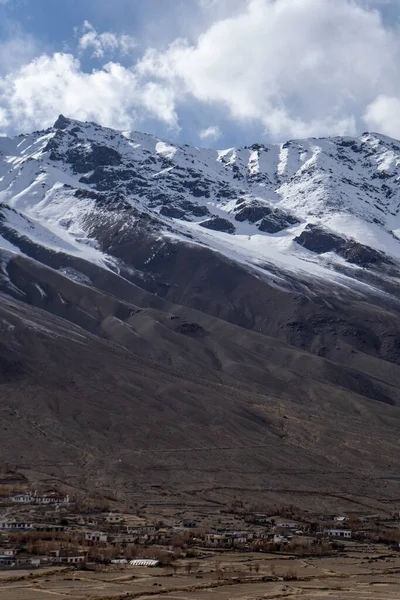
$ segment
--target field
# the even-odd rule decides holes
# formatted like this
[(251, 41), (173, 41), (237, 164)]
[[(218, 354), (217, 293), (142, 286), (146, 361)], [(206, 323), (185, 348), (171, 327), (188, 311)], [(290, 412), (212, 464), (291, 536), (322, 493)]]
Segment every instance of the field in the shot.
[(187, 560), (180, 562), (176, 570), (161, 568), (151, 569), (126, 566), (109, 566), (97, 571), (64, 569), (41, 570), (30, 573), (26, 571), (0, 571), (0, 600), (123, 600), (136, 599), (141, 600), (161, 598), (167, 600), (261, 600), (265, 599), (340, 600), (400, 600), (400, 552), (392, 552), (383, 546), (361, 551), (355, 546), (349, 545), (347, 551), (339, 557), (326, 557), (298, 558), (259, 553), (212, 553), (195, 564)]

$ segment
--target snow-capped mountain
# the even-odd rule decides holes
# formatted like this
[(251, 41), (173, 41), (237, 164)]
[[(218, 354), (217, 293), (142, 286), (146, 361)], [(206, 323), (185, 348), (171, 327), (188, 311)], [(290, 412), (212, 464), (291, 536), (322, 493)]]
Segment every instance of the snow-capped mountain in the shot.
[(361, 268), (387, 267), (400, 258), (400, 143), (377, 134), (365, 134), (358, 138), (313, 139), (288, 142), (282, 145), (262, 145), (219, 151), (169, 144), (150, 135), (132, 132), (121, 133), (89, 123), (82, 123), (60, 117), (52, 128), (11, 139), (0, 138), (1, 247), (21, 252), (20, 236), (46, 248), (77, 256), (115, 270), (120, 266), (110, 250), (107, 229), (120, 239), (140, 225), (150, 229), (157, 237), (206, 246), (240, 263), (267, 272), (269, 266), (284, 277), (285, 272), (337, 281), (346, 286)]
[[(287, 306), (293, 296), (324, 303), (332, 311), (334, 298), (343, 303), (343, 308), (335, 307), (337, 317), (353, 301), (389, 306), (397, 312), (399, 285), (400, 237), (400, 143), (378, 134), (365, 134), (358, 138), (333, 138), (292, 141), (279, 145), (262, 145), (219, 151), (172, 144), (147, 134), (115, 131), (90, 123), (77, 122), (60, 115), (53, 128), (13, 138), (0, 138), (0, 289), (63, 316), (67, 299), (57, 291), (52, 294), (37, 279), (28, 290), (24, 276), (15, 274), (9, 263), (21, 254), (47, 266), (60, 276), (116, 295), (128, 301), (136, 301), (125, 288), (128, 282), (173, 302), (185, 304), (246, 327), (266, 332), (311, 350), (326, 353), (326, 338), (330, 316), (324, 317), (324, 339), (317, 343), (297, 326), (299, 309)], [(338, 329), (354, 325), (354, 317), (346, 317)], [(397, 353), (391, 340), (389, 354)], [(273, 294), (287, 292), (278, 301)]]

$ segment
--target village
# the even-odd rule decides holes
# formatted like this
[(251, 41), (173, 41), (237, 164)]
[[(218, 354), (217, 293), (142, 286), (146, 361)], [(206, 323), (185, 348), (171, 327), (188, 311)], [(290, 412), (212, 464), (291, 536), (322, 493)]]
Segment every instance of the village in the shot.
[[(44, 487), (37, 489), (26, 480), (11, 483), (15, 474), (11, 474), (11, 479), (3, 479), (0, 485), (0, 598), (19, 600), (30, 596), (33, 600), (47, 597), (47, 592), (60, 599), (66, 596), (74, 600), (116, 598), (147, 598), (158, 593), (163, 597), (196, 599), (213, 589), (212, 598), (269, 598), (263, 595), (267, 589), (277, 597), (287, 592), (288, 586), (305, 586), (312, 580), (315, 586), (331, 585), (338, 590), (343, 584), (343, 578), (352, 578), (352, 584), (363, 585), (363, 572), (374, 573), (380, 582), (383, 575), (390, 584), (397, 579), (400, 569), (400, 515), (372, 513), (320, 514), (290, 506), (252, 506), (238, 499), (211, 509), (201, 505), (188, 511), (177, 504), (168, 511), (168, 501), (157, 505), (143, 504), (134, 508), (96, 496), (89, 498), (62, 488)], [(166, 595), (178, 590), (183, 596)], [(246, 596), (241, 595), (247, 589), (253, 591)], [(231, 591), (224, 595), (225, 587)], [(364, 596), (373, 599), (380, 596)]]
[(58, 565), (116, 564), (134, 566), (137, 561), (149, 560), (148, 566), (162, 565), (166, 568), (173, 568), (174, 560), (186, 557), (197, 558), (212, 550), (218, 551), (263, 552), (298, 556), (339, 554), (350, 544), (365, 548), (378, 543), (400, 553), (400, 521), (399, 514), (384, 518), (378, 515), (320, 515), (303, 513), (287, 507), (266, 512), (247, 512), (239, 503), (222, 512), (224, 519), (219, 518), (212, 527), (205, 520), (191, 521), (170, 518), (150, 523), (143, 515), (114, 510), (104, 511), (99, 507), (83, 507), (67, 494), (63, 495), (53, 490), (39, 493), (36, 489), (0, 497), (0, 568), (34, 568)]

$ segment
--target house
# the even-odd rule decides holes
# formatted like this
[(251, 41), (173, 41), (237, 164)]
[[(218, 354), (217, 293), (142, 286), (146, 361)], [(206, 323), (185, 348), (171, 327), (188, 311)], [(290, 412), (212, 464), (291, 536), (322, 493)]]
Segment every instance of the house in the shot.
[(68, 564), (82, 564), (85, 562), (86, 556), (84, 555), (69, 555), (65, 556), (61, 556), (61, 563)]
[(22, 530), (33, 529), (33, 527), (32, 523), (25, 522), (9, 521), (3, 521), (5, 522), (0, 522), (0, 530), (7, 530), (11, 531)]
[(10, 501), (20, 504), (29, 504), (32, 502), (32, 498), (30, 494), (29, 493), (27, 494), (18, 494), (10, 497)]
[(40, 566), (40, 558), (33, 558), (30, 556), (18, 556), (13, 559), (16, 561), (16, 566)]
[(127, 564), (128, 562), (128, 560), (124, 558), (121, 558), (117, 559), (113, 559), (111, 560), (111, 564)]
[(0, 550), (0, 555), (4, 557), (5, 556), (15, 556), (16, 552), (16, 549), (14, 548), (3, 548), (1, 549)]
[(234, 545), (246, 544), (250, 541), (254, 539), (254, 533), (245, 531), (246, 532), (234, 532), (230, 534), (229, 534), (232, 539)]
[(92, 543), (105, 542), (109, 541), (108, 540), (108, 536), (106, 533), (94, 532), (87, 532), (85, 535), (85, 540)]
[(350, 539), (351, 537), (351, 530), (336, 529), (332, 529), (330, 530), (325, 530), (324, 533), (328, 535), (330, 537), (336, 537), (346, 539)]
[(69, 495), (63, 496), (57, 494), (45, 495), (38, 495), (37, 491), (33, 492), (29, 492), (26, 494), (19, 494), (15, 495), (10, 498), (13, 502), (20, 504), (64, 504), (70, 502)]
[(156, 534), (157, 530), (158, 529), (154, 526), (150, 525), (146, 525), (142, 526), (132, 526), (134, 527), (127, 526), (126, 529), (127, 533), (141, 537), (148, 538), (151, 536)]
[(53, 562), (65, 564), (81, 564), (85, 562), (86, 558), (86, 554), (83, 554), (72, 551), (65, 550), (54, 550), (49, 553), (49, 558), (50, 562)]
[(160, 528), (152, 537), (153, 541), (160, 543), (166, 543), (171, 541), (171, 533), (169, 529), (165, 528)]
[(40, 566), (40, 558), (33, 558), (30, 556), (20, 556), (0, 555), (0, 567), (21, 567), (25, 566), (38, 567)]
[(115, 534), (117, 535), (112, 535), (111, 541), (114, 545), (119, 544), (121, 544), (125, 546), (128, 544), (132, 544), (136, 542), (137, 542), (137, 536), (128, 535), (122, 534)]
[(65, 530), (65, 526), (61, 525), (52, 524), (40, 523), (34, 523), (33, 527), (35, 531), (52, 532), (61, 532)]
[(30, 561), (31, 566), (36, 567), (40, 567), (41, 561), (41, 559), (39, 558), (31, 558), (31, 563)]
[(208, 534), (205, 536), (205, 540), (208, 545), (217, 546), (224, 544), (226, 542), (226, 538), (224, 535), (220, 534)]
[(120, 514), (114, 513), (109, 513), (105, 518), (106, 522), (112, 524), (119, 524), (123, 523), (124, 519)]

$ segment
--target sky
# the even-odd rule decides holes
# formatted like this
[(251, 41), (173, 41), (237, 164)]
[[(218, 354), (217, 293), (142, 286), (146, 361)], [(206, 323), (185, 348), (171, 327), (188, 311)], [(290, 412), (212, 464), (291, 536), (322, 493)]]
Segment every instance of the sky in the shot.
[(0, 135), (11, 135), (45, 128), (53, 124), (59, 114), (123, 130), (141, 130), (179, 143), (218, 148), (299, 138), (341, 135), (355, 136), (365, 131), (374, 131), (400, 139), (400, 0), (0, 0)]

